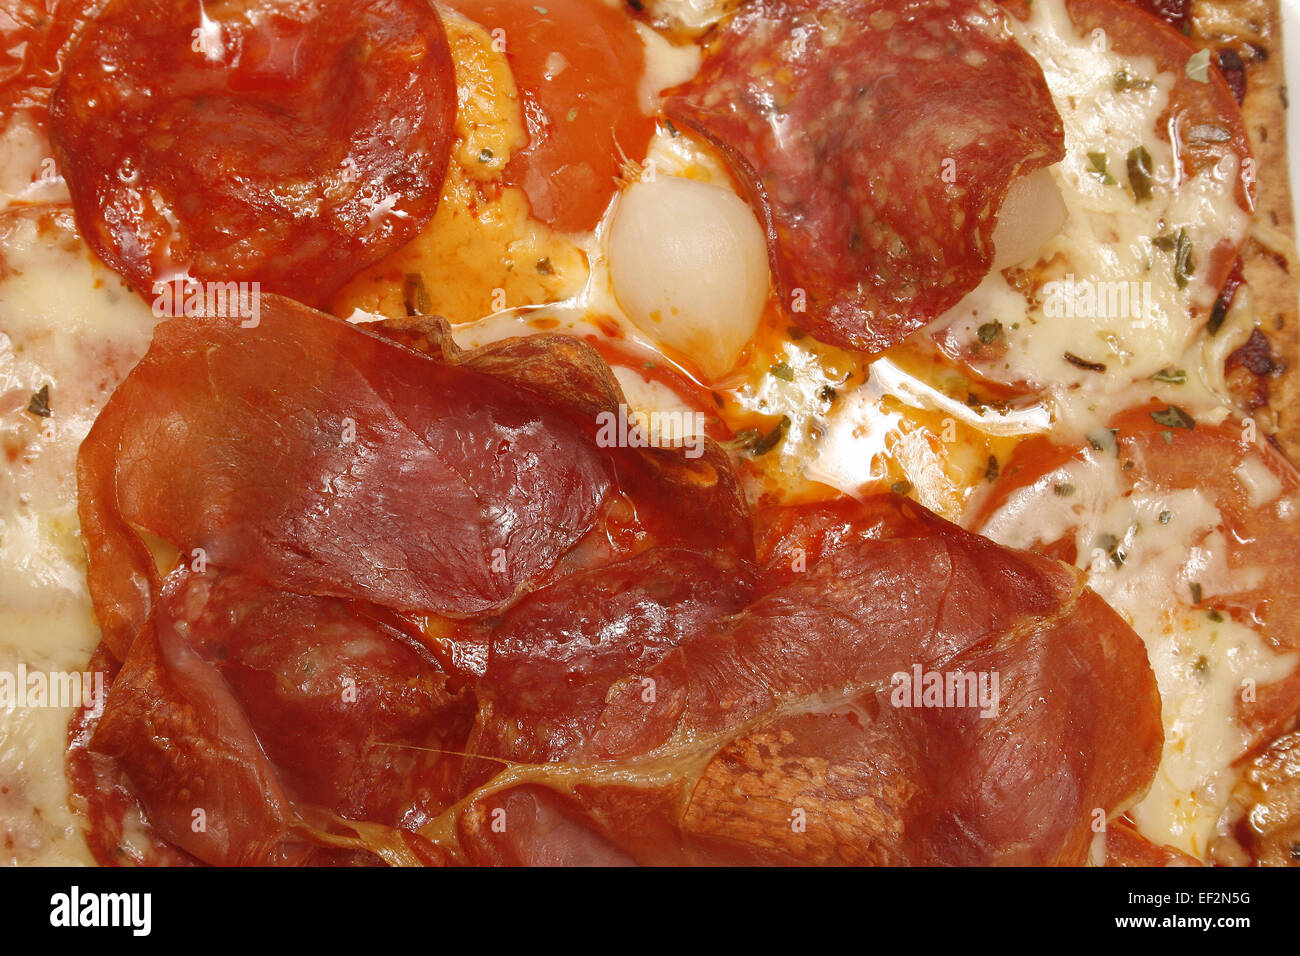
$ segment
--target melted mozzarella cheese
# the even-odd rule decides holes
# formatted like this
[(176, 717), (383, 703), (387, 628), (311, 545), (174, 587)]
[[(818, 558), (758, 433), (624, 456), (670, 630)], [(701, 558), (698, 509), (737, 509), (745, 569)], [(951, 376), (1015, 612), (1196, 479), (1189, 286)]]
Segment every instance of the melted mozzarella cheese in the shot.
[(662, 383), (650, 380), (635, 370), (624, 366), (614, 366), (613, 370), (623, 392), (630, 412), (629, 417), (644, 428), (653, 445), (662, 447), (681, 444), (703, 436), (705, 432), (704, 415), (687, 405), (672, 389)]
[(645, 0), (643, 6), (656, 23), (662, 23), (674, 31), (694, 35), (701, 34), (718, 22), (729, 12), (738, 6), (742, 0)]
[(65, 202), (69, 199), (66, 186), (49, 152), (49, 145), (45, 136), (26, 112), (19, 112), (11, 118), (8, 126), (0, 136), (0, 205), (8, 206), (17, 203)]
[(1265, 507), (1278, 499), (1282, 490), (1282, 482), (1261, 458), (1246, 457), (1234, 472), (1242, 486), (1246, 490), (1250, 507), (1256, 509)]
[[(85, 581), (85, 559), (76, 512), (75, 460), (78, 447), (114, 386), (145, 350), (155, 320), (148, 305), (90, 256), (65, 215), (44, 219), (35, 212), (10, 214), (2, 230), (4, 272), (0, 282), (0, 443), (8, 460), (0, 472), (0, 671), (16, 676), (21, 668), (42, 674), (81, 672), (99, 639)], [(4, 854), (12, 862), (61, 864), (89, 862), (89, 856), (68, 805), (63, 756), (71, 707), (23, 706), (16, 702), (0, 711), (0, 820), (5, 832)], [(47, 386), (51, 416), (42, 419), (26, 410), (33, 393)]]
[[(1248, 229), (1248, 217), (1233, 201), (1231, 185), (1238, 173), (1235, 158), (1184, 179), (1168, 142), (1156, 135), (1160, 118), (1167, 108), (1176, 77), (1158, 71), (1151, 57), (1128, 57), (1111, 50), (1104, 35), (1078, 35), (1061, 0), (1038, 0), (1027, 23), (1011, 20), (1011, 32), (1040, 65), (1064, 123), (1066, 158), (1052, 169), (1069, 214), (1065, 227), (1042, 248), (1031, 297), (997, 271), (938, 323), (952, 327), (960, 341), (973, 342), (980, 326), (999, 321), (1007, 341), (1006, 357), (991, 369), (997, 378), (1043, 385), (1062, 401), (1092, 398), (1152, 375), (1178, 361), (1220, 291), (1205, 281), (1206, 269), (1197, 266), (1183, 288), (1175, 271), (1177, 249), (1161, 249), (1184, 234), (1194, 264), (1221, 240), (1241, 240)], [(1130, 154), (1141, 147), (1151, 159), (1150, 199), (1139, 202), (1127, 168)], [(1083, 369), (1065, 358), (1066, 353), (1107, 367), (1104, 375)]]
[(662, 91), (688, 81), (698, 72), (702, 59), (701, 49), (693, 43), (674, 44), (647, 25), (638, 21), (634, 25), (645, 47), (646, 68), (637, 87), (642, 108), (648, 115), (654, 115), (660, 108)]
[(1237, 707), (1248, 681), (1261, 686), (1285, 677), (1296, 664), (1296, 654), (1276, 654), (1251, 627), (1196, 604), (1252, 585), (1250, 570), (1228, 569), (1221, 515), (1208, 495), (1189, 489), (1164, 494), (1140, 484), (1127, 493), (1116, 456), (1103, 452), (1090, 452), (1084, 461), (1073, 461), (1014, 495), (983, 532), (995, 540), (1014, 547), (1031, 547), (1071, 538), (1091, 587), (1134, 628), (1146, 645), (1161, 696), (1165, 741), (1161, 763), (1148, 794), (1130, 811), (1140, 831), (1154, 843), (1170, 845), (1203, 859), (1237, 776), (1232, 764), (1245, 751), (1248, 736), (1237, 719)]

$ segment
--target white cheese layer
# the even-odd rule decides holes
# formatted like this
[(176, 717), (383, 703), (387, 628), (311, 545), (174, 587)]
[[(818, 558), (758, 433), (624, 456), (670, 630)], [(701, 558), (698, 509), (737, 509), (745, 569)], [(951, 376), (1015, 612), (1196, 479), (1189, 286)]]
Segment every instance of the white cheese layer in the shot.
[[(17, 676), (23, 671), (45, 675), (81, 673), (99, 639), (85, 583), (85, 558), (76, 514), (75, 461), (79, 445), (117, 382), (145, 351), (155, 320), (148, 305), (94, 259), (73, 231), (66, 211), (41, 228), (39, 211), (11, 209), (0, 214), (0, 254), (5, 268), (0, 276), (0, 449), (7, 459), (0, 469), (0, 674)], [(79, 828), (69, 810), (63, 762), (70, 707), (51, 705), (58, 701), (7, 698), (0, 702), (0, 826), (6, 834), (0, 861), (48, 864), (89, 862)], [(28, 410), (32, 397), (46, 387), (50, 416), (44, 418)], [(0, 153), (13, 143), (0, 142)]]
[(1242, 693), (1285, 677), (1296, 665), (1296, 654), (1276, 654), (1253, 629), (1198, 603), (1196, 597), (1212, 606), (1214, 596), (1244, 590), (1252, 584), (1250, 569), (1228, 570), (1222, 518), (1210, 495), (1189, 489), (1164, 494), (1139, 482), (1128, 492), (1115, 454), (1089, 451), (1085, 461), (1072, 461), (1014, 495), (983, 530), (992, 539), (1013, 547), (1034, 547), (1067, 538), (1077, 546), (1077, 566), (1087, 571), (1088, 584), (1142, 636), (1160, 690), (1165, 737), (1163, 757), (1149, 793), (1130, 811), (1140, 831), (1156, 844), (1167, 844), (1203, 859), (1237, 776), (1232, 764), (1244, 751), (1248, 739), (1236, 716)]
[[(1248, 218), (1232, 198), (1238, 170), (1235, 158), (1185, 179), (1168, 142), (1156, 133), (1176, 78), (1157, 71), (1153, 58), (1123, 56), (1110, 48), (1109, 39), (1098, 32), (1082, 37), (1071, 23), (1062, 0), (1036, 0), (1029, 21), (1010, 20), (1013, 35), (1040, 64), (1064, 124), (1066, 156), (1053, 170), (1068, 211), (1067, 224), (1041, 251), (1029, 298), (997, 271), (937, 324), (951, 327), (958, 342), (973, 342), (980, 326), (1000, 322), (1007, 347), (1005, 358), (989, 362), (987, 372), (1000, 380), (1041, 385), (1061, 401), (1088, 400), (1154, 374), (1176, 362), (1192, 340), (1220, 290), (1206, 281), (1208, 252), (1221, 241), (1240, 241), (1249, 226)], [(1130, 154), (1143, 148), (1150, 160), (1150, 198), (1139, 202), (1128, 167)], [(1082, 369), (1065, 358), (1067, 353), (1087, 362), (1106, 365), (1105, 373)], [(1180, 278), (1177, 266), (1180, 240), (1191, 253)]]

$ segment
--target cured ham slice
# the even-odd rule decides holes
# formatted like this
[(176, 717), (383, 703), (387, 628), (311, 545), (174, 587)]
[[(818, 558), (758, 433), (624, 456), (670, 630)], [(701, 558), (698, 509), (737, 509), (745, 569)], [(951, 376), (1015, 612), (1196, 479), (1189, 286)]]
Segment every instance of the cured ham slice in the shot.
[[(561, 852), (551, 842), (571, 843), (580, 830), (588, 859), (597, 844), (609, 862), (625, 856), (647, 863), (1084, 863), (1098, 819), (1142, 792), (1158, 760), (1162, 736), (1158, 693), (1140, 641), (1071, 571), (1046, 559), (997, 547), (900, 500), (888, 497), (766, 516), (822, 548), (800, 577), (765, 594), (740, 614), (718, 619), (637, 679), (615, 686), (597, 724), (595, 748), (576, 749), (556, 766), (511, 766), (473, 796), (458, 828), (469, 859), (478, 862), (533, 862)], [(896, 706), (894, 673), (929, 671), (999, 674), (1001, 695), (994, 715), (971, 706)], [(810, 554), (776, 550), (770, 560), (808, 560)]]
[(464, 615), (494, 608), (548, 569), (589, 530), (612, 488), (612, 466), (565, 407), (543, 404), (496, 377), (430, 358), (291, 302), (267, 296), (258, 328), (245, 330), (236, 320), (176, 319), (159, 326), (152, 348), (111, 399), (83, 445), (79, 460), (80, 513), (91, 555), (89, 578), (107, 641), (120, 658), (147, 616), (156, 571), (139, 531), (164, 539), (190, 559), (243, 570), (301, 592), (367, 599), (400, 610)]
[[(635, 747), (636, 728), (618, 728), (619, 743), (602, 732), (600, 720), (610, 688), (630, 675), (646, 672), (713, 619), (741, 611), (752, 596), (754, 572), (745, 562), (686, 550), (659, 548), (592, 571), (572, 575), (520, 601), (498, 622), (463, 629), (457, 641), (482, 645), (484, 665), (477, 686), (480, 702), (479, 720), (469, 751), (493, 758), (532, 763)], [(487, 767), (481, 766), (467, 779), (478, 779)]]
[(182, 569), (169, 579), (149, 624), (133, 644), (88, 747), (116, 758), (141, 796), (153, 826), (176, 845), (206, 862), (232, 864), (264, 863), (289, 835), (289, 799), (387, 825), (419, 825), (448, 802), (459, 764), (444, 752), (463, 741), (474, 713), (473, 698), (455, 685), (418, 643), (345, 601), (284, 594), (240, 574), (210, 572), (199, 576)]
[(206, 282), (259, 281), (267, 290), (319, 305), (356, 273), (413, 237), (434, 215), (450, 153), (457, 97), (450, 53), (438, 12), (422, 0), (315, 0), (292, 4), (250, 0), (206, 6), (198, 0), (110, 0), (68, 55), (51, 103), (51, 133), (58, 164), (72, 195), (81, 232), (99, 256), (143, 294), (181, 274)]
[(1063, 128), (1038, 64), (1001, 30), (998, 14), (967, 0), (763, 0), (743, 7), (721, 30), (697, 77), (678, 89), (666, 108), (670, 116), (699, 132), (723, 151), (766, 227), (774, 278), (791, 317), (824, 341), (872, 353), (881, 352), (946, 311), (979, 283), (993, 262), (992, 233), (1000, 204), (1013, 180), (1063, 158)]
[[(213, 863), (1083, 863), (1096, 826), (1127, 806), (1149, 781), (1160, 750), (1159, 700), (1141, 641), (1064, 564), (991, 544), (896, 496), (750, 513), (720, 448), (604, 448), (595, 422), (623, 399), (607, 366), (582, 342), (545, 335), (462, 353), (439, 321), (421, 319), (361, 328), (269, 296), (256, 329), (225, 320), (176, 319), (161, 325), (150, 352), (113, 396), (81, 451), (81, 508), (105, 653), (121, 662), (103, 714), (74, 721), (70, 762), (100, 852), (108, 856), (137, 817), (156, 841), (127, 856)], [(168, 543), (179, 554), (164, 577), (156, 566)]]
[(287, 833), (290, 809), (277, 775), (239, 704), (214, 667), (202, 659), (171, 623), (142, 632), (113, 683), (111, 699), (94, 737), (96, 751), (115, 758), (132, 781), (148, 793), (149, 820), (159, 834), (206, 862), (244, 866), (265, 859)]
[(82, 526), (91, 552), (89, 580), (106, 640), (120, 660), (147, 617), (158, 573), (141, 531), (165, 540), (190, 559), (243, 570), (298, 592), (369, 600), (394, 610), (463, 616), (492, 610), (544, 575), (599, 522), (605, 539), (625, 537), (624, 547), (696, 541), (753, 553), (743, 496), (721, 449), (707, 441), (692, 459), (680, 448), (600, 448), (597, 415), (615, 410), (623, 398), (607, 365), (578, 341), (555, 336), (499, 343), (480, 352), (461, 354), (438, 322), (404, 323), (376, 334), (273, 296), (265, 296), (259, 327), (248, 330), (235, 320), (177, 319), (160, 325), (150, 351), (110, 400), (82, 447), (78, 468)]

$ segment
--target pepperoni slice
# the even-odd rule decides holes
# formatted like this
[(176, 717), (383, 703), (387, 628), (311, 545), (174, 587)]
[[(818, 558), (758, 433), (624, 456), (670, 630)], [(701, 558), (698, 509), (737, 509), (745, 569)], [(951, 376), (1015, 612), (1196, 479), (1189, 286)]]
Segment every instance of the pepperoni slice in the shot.
[(157, 282), (185, 274), (205, 282), (249, 281), (309, 303), (321, 303), (355, 273), (411, 238), (434, 215), (454, 133), (455, 89), (449, 49), (438, 14), (425, 0), (308, 0), (293, 4), (253, 0), (206, 6), (197, 0), (113, 0), (71, 53), (52, 102), (52, 137), (59, 166), (68, 182), (82, 232), (98, 255), (144, 294)]
[(697, 78), (677, 90), (665, 109), (722, 148), (766, 225), (773, 272), (791, 317), (828, 342), (872, 353), (882, 351), (941, 314), (977, 285), (992, 263), (992, 232), (1002, 200), (1012, 180), (1063, 157), (1062, 125), (1038, 64), (1001, 30), (999, 20), (968, 0), (762, 0), (744, 7), (722, 31)]
[(84, 26), (106, 0), (20, 0), (4, 4), (0, 12), (0, 126), (17, 110), (31, 111), (39, 125), (44, 125), (52, 90), (58, 80), (65, 57)]

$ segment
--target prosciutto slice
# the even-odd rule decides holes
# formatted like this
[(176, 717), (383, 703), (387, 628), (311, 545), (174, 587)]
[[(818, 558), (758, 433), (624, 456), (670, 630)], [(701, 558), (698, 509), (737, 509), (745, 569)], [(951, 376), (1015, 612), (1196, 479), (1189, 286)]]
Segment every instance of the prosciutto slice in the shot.
[[(1143, 790), (1157, 764), (1162, 739), (1158, 693), (1140, 641), (1067, 567), (1036, 556), (1002, 549), (895, 497), (763, 515), (765, 523), (818, 547), (818, 555), (777, 546), (768, 559), (779, 580), (792, 565), (807, 567), (736, 615), (720, 618), (635, 679), (614, 686), (586, 747), (572, 748), (562, 764), (511, 767), (471, 796), (458, 821), (458, 838), (472, 862), (547, 862), (560, 844), (582, 845), (588, 859), (598, 835), (606, 862), (846, 864), (1043, 864), (1084, 862), (1098, 823)], [(999, 675), (999, 698), (991, 709), (940, 702), (899, 706), (897, 673)]]
[(419, 642), (347, 601), (285, 594), (238, 573), (195, 574), (183, 568), (168, 578), (149, 624), (133, 644), (89, 746), (114, 758), (143, 795), (154, 827), (171, 842), (204, 861), (236, 865), (266, 861), (289, 835), (290, 799), (391, 826), (421, 824), (445, 805), (455, 786), (459, 764), (444, 753), (462, 742), (475, 714), (474, 698), (445, 674)]
[[(82, 447), (78, 467), (80, 514), (90, 556), (89, 583), (107, 642), (120, 660), (145, 621), (157, 583), (155, 563), (142, 532), (168, 542), (192, 563), (233, 567), (301, 593), (363, 599), (400, 611), (464, 616), (493, 610), (546, 574), (594, 525), (625, 479), (629, 488), (647, 489), (646, 520), (699, 535), (716, 529), (741, 542), (744, 502), (717, 446), (691, 461), (680, 450), (652, 449), (646, 455), (597, 447), (594, 413), (622, 399), (607, 367), (587, 349), (578, 357), (560, 349), (533, 370), (517, 355), (513, 379), (490, 371), (512, 355), (510, 342), (459, 363), (439, 339), (424, 353), (279, 297), (265, 296), (258, 328), (198, 317), (162, 323), (149, 352), (110, 400)], [(563, 390), (546, 391), (546, 379), (591, 378), (589, 367), (603, 368), (602, 393), (585, 392), (584, 407)]]
[(128, 858), (231, 864), (268, 863), (1083, 863), (1098, 826), (1127, 807), (1149, 783), (1161, 750), (1159, 699), (1142, 643), (1064, 564), (989, 543), (896, 496), (749, 512), (725, 454), (709, 442), (694, 459), (682, 448), (603, 448), (596, 420), (624, 400), (608, 367), (583, 343), (548, 335), (461, 353), (440, 321), (416, 320), (363, 329), (273, 298), (255, 330), (220, 320), (164, 323), (149, 354), (113, 397), (81, 452), (80, 477), (92, 586), (107, 656), (121, 662), (102, 717), (81, 714), (72, 727), (71, 772), (105, 863), (138, 817), (154, 842)]

